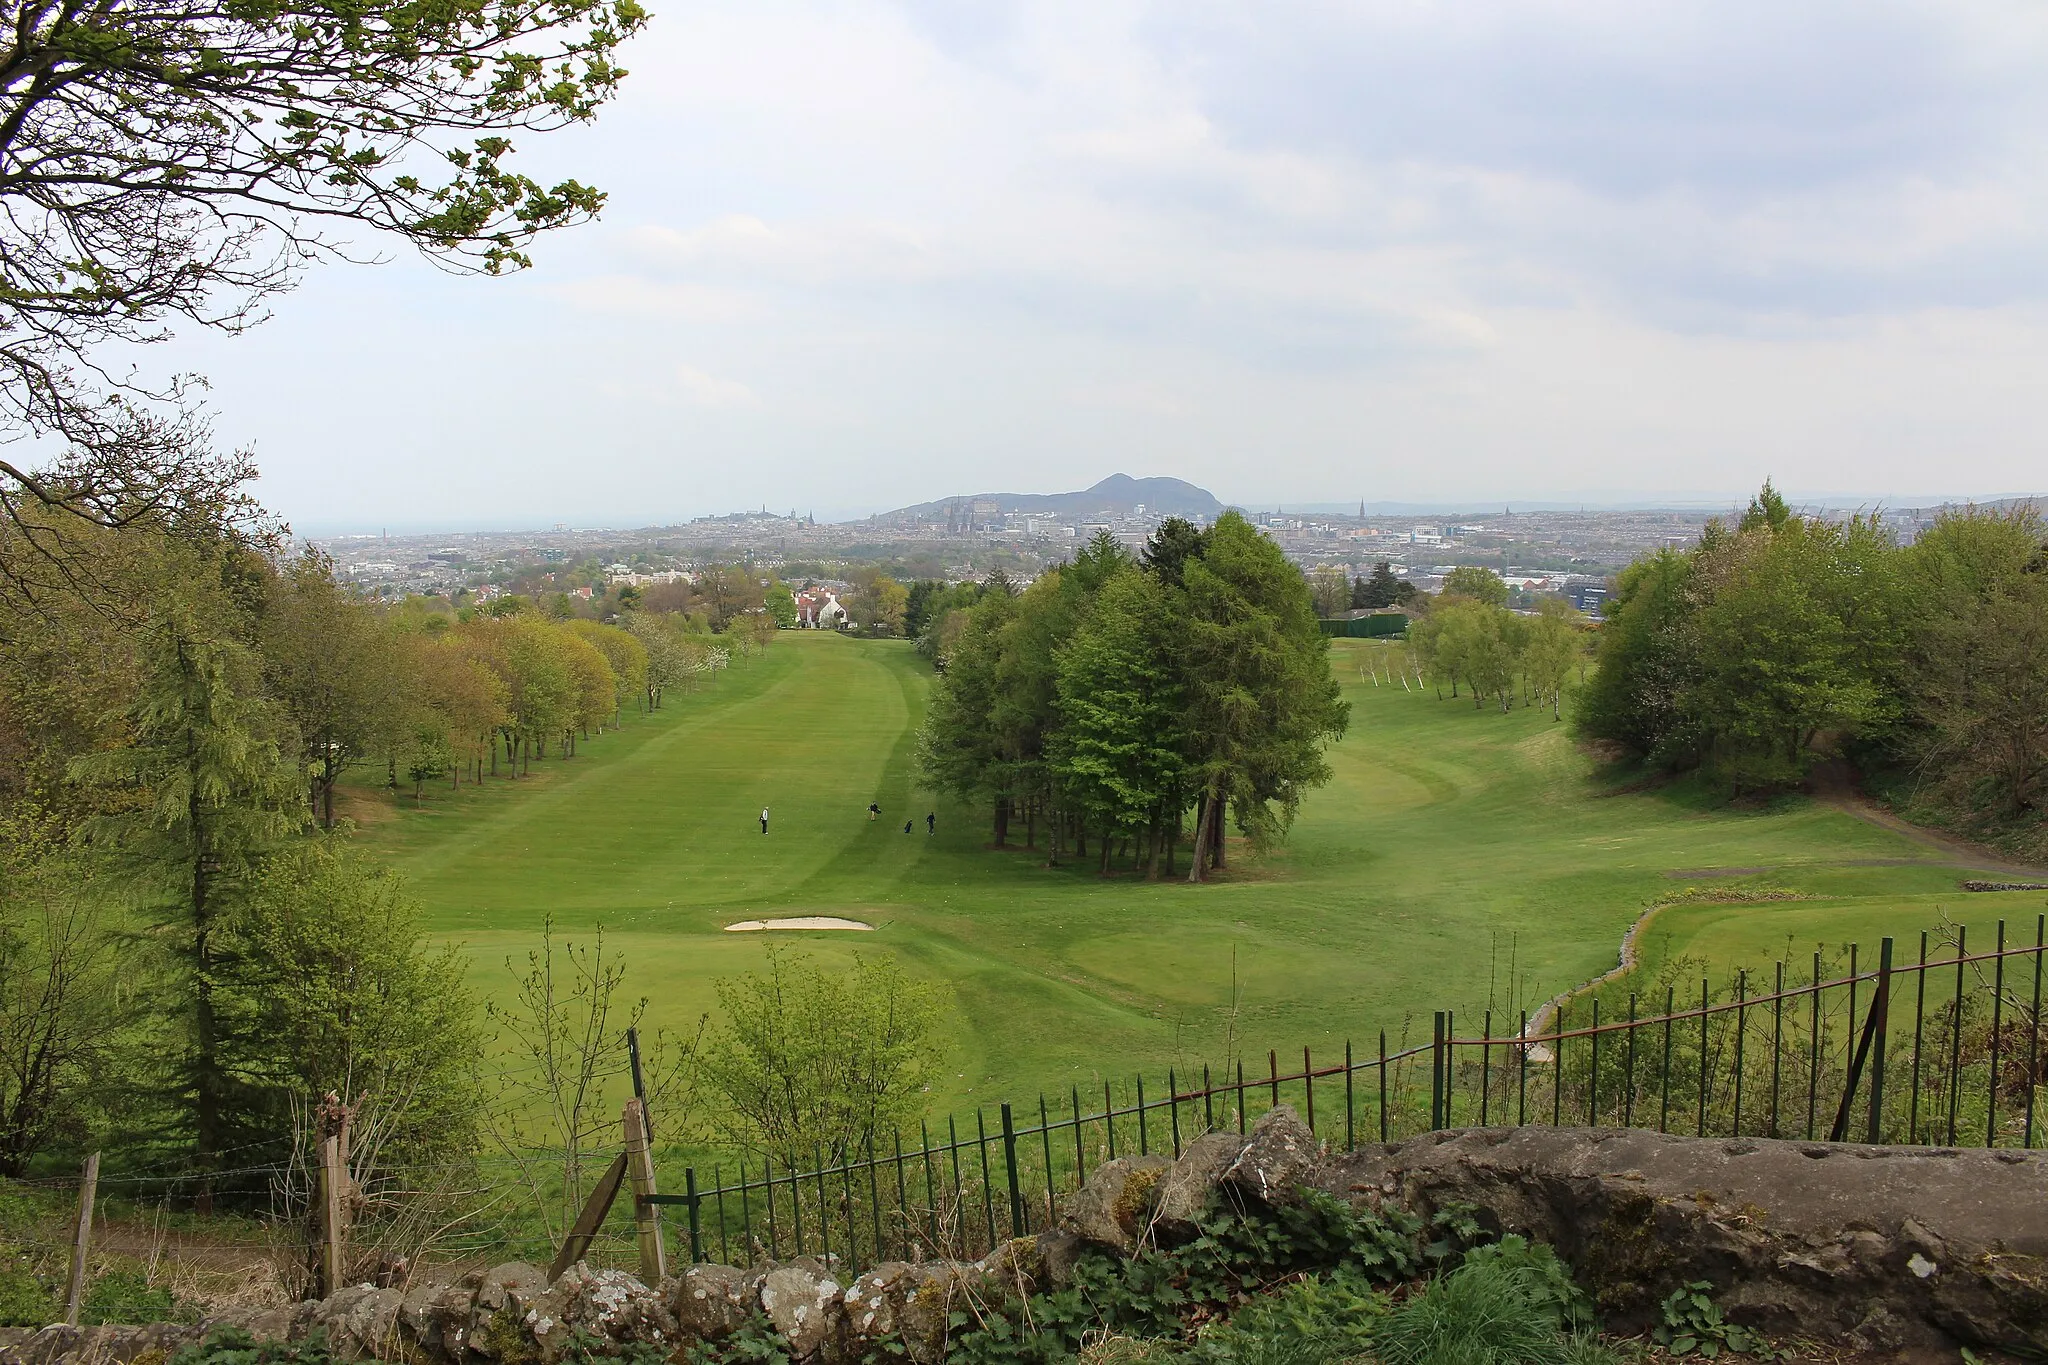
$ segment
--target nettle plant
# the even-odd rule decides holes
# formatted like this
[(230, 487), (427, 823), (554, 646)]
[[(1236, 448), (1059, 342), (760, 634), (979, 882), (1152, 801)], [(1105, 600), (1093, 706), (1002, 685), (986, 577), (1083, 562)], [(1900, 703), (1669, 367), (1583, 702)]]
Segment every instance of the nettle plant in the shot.
[(1693, 1281), (1673, 1291), (1661, 1304), (1661, 1320), (1652, 1330), (1652, 1339), (1675, 1357), (1696, 1354), (1710, 1361), (1725, 1351), (1768, 1359), (1778, 1359), (1778, 1354), (1755, 1331), (1726, 1321), (1712, 1297), (1713, 1285), (1708, 1281)]
[(1259, 1307), (1275, 1329), (1304, 1314), (1326, 1318), (1333, 1303), (1366, 1312), (1375, 1286), (1397, 1284), (1424, 1270), (1429, 1258), (1422, 1246), (1423, 1222), (1402, 1210), (1359, 1210), (1328, 1194), (1309, 1192), (1294, 1206), (1246, 1211), (1215, 1203), (1193, 1239), (1171, 1248), (1146, 1248), (1127, 1260), (1104, 1252), (1086, 1252), (1076, 1264), (1067, 1287), (977, 1312), (972, 1304), (952, 1313), (948, 1359), (966, 1365), (1047, 1365), (1074, 1356), (1088, 1340), (1110, 1335), (1140, 1338), (1181, 1337), (1191, 1328), (1223, 1319), (1251, 1296), (1280, 1288), (1286, 1292)]

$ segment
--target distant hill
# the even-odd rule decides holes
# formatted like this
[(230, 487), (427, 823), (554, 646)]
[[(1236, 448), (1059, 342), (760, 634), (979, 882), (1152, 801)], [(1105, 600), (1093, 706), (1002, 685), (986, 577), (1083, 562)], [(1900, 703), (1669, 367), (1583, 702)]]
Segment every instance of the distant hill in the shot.
[(1133, 478), (1120, 472), (1083, 491), (1049, 494), (1001, 492), (968, 494), (912, 506), (877, 515), (875, 522), (945, 521), (954, 505), (995, 504), (999, 513), (1020, 512), (1079, 518), (1101, 513), (1127, 514), (1140, 504), (1150, 513), (1216, 518), (1225, 508), (1210, 492), (1185, 481), (1168, 477)]

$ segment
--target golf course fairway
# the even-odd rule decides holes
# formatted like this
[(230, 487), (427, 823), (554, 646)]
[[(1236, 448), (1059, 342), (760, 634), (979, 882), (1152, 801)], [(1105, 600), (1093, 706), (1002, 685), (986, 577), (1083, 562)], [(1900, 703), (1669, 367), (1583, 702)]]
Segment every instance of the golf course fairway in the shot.
[[(1962, 894), (1968, 861), (1801, 796), (1743, 809), (1689, 782), (1615, 789), (1545, 709), (1494, 710), (1371, 681), (1361, 663), (1379, 643), (1337, 641), (1332, 664), (1353, 707), (1349, 732), (1331, 751), (1335, 780), (1310, 795), (1285, 845), (1260, 858), (1235, 847), (1227, 877), (1203, 887), (1046, 863), (1044, 848), (991, 850), (987, 810), (934, 799), (918, 789), (911, 756), (932, 673), (906, 642), (785, 631), (767, 651), (581, 745), (579, 757), (534, 763), (531, 777), (433, 791), (423, 805), (360, 785), (351, 806), (365, 844), (404, 874), (434, 933), (462, 946), (478, 994), (503, 1000), (550, 918), (557, 938), (587, 944), (602, 927), (605, 952), (628, 965), (627, 993), (648, 998), (648, 1024), (690, 1031), (716, 1006), (715, 979), (754, 968), (772, 945), (796, 946), (823, 963), (882, 953), (947, 988), (952, 1018), (940, 1111), (1131, 1076), (1281, 1054), (1428, 1037), (1431, 1010), (1529, 1007), (1612, 966), (1622, 932), (1656, 900), (1766, 887), (1803, 900), (1674, 906), (1645, 939), (1645, 962), (1696, 953), (1725, 968), (1810, 953), (1815, 943), (1914, 935), (1947, 914), (1984, 933), (2003, 915), (2030, 939), (2040, 893)], [(861, 921), (875, 932), (724, 932), (733, 922), (817, 916)]]

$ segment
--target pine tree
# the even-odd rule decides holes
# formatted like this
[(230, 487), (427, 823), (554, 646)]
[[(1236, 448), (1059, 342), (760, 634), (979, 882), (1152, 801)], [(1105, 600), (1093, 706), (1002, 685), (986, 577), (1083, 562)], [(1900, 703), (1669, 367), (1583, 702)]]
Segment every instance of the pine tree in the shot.
[[(124, 811), (105, 818), (94, 836), (134, 872), (165, 914), (164, 926), (183, 973), (189, 1033), (174, 1085), (200, 1172), (216, 1170), (227, 1142), (235, 1084), (222, 1062), (216, 992), (219, 970), (217, 936), (239, 882), (274, 843), (307, 820), (296, 770), (279, 745), (286, 727), (259, 689), (259, 668), (253, 653), (240, 642), (205, 628), (198, 613), (176, 608), (149, 630), (142, 643), (143, 685), (129, 710), (132, 744), (79, 757), (71, 767), (73, 779), (131, 795)], [(211, 1184), (200, 1192), (201, 1207), (211, 1206)]]
[(1184, 565), (1188, 751), (1201, 794), (1191, 881), (1201, 881), (1209, 865), (1223, 865), (1223, 816), (1226, 805), (1255, 845), (1264, 845), (1286, 830), (1305, 790), (1328, 780), (1330, 772), (1322, 747), (1345, 732), (1349, 710), (1329, 669), (1327, 640), (1321, 635), (1304, 580), (1273, 543), (1236, 513), (1227, 513), (1208, 531), (1201, 555)]
[(1144, 832), (1147, 870), (1156, 876), (1162, 838), (1177, 828), (1186, 804), (1186, 766), (1182, 748), (1181, 717), (1184, 704), (1174, 619), (1167, 589), (1154, 577), (1128, 568), (1103, 585), (1090, 620), (1059, 656), (1058, 699), (1059, 724), (1051, 744), (1054, 771), (1064, 805), (1105, 832), (1104, 857), (1110, 846), (1109, 832)]

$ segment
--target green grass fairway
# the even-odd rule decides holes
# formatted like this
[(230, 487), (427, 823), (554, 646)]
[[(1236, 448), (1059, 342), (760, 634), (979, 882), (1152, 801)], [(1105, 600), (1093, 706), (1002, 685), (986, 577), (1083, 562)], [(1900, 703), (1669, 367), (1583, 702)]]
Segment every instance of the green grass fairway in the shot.
[[(1787, 904), (1682, 907), (1665, 913), (1649, 947), (1761, 963), (1785, 948), (1892, 932), (1908, 943), (1946, 907), (1985, 926), (1999, 913), (2031, 923), (2040, 896), (1961, 896), (1954, 863), (1898, 836), (1802, 798), (1737, 810), (1685, 785), (1603, 795), (1589, 762), (1544, 711), (1500, 713), (1367, 682), (1356, 661), (1375, 643), (1339, 642), (1334, 663), (1355, 708), (1349, 735), (1333, 752), (1336, 780), (1310, 798), (1287, 845), (1265, 861), (1238, 860), (1229, 881), (1198, 888), (1044, 867), (1042, 853), (988, 851), (985, 813), (940, 803), (938, 837), (928, 838), (909, 759), (930, 676), (906, 643), (791, 632), (708, 687), (585, 745), (580, 758), (537, 764), (532, 779), (437, 795), (420, 811), (362, 796), (363, 839), (406, 872), (438, 932), (467, 946), (479, 990), (502, 997), (512, 982), (503, 962), (535, 944), (544, 916), (579, 941), (601, 923), (659, 1024), (689, 1026), (713, 1005), (712, 980), (758, 963), (768, 935), (723, 933), (725, 923), (775, 915), (832, 914), (872, 921), (880, 932), (780, 934), (826, 959), (856, 950), (890, 954), (949, 988), (957, 1018), (942, 1105), (956, 1107), (1129, 1075), (1222, 1062), (1231, 1029), (1244, 1057), (1367, 1045), (1379, 1029), (1427, 1036), (1431, 1009), (1531, 1003), (1607, 968), (1622, 932), (1648, 902), (1689, 885), (1770, 884), (1826, 898)], [(774, 812), (766, 838), (755, 820), (763, 804)]]

